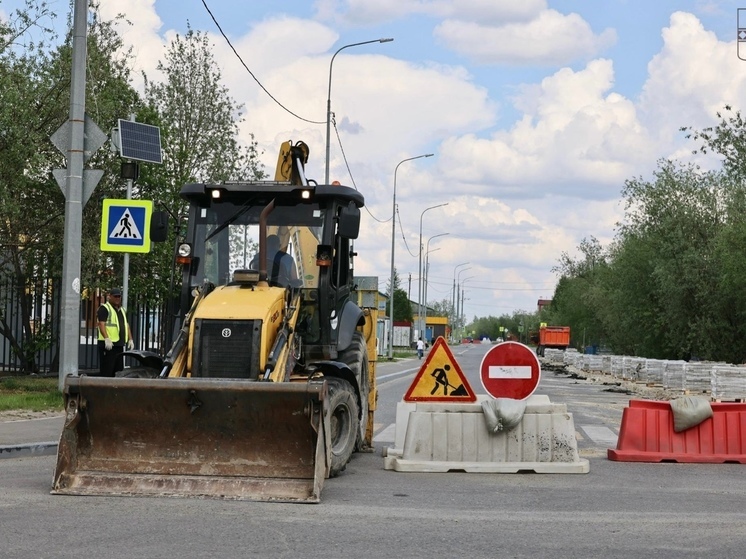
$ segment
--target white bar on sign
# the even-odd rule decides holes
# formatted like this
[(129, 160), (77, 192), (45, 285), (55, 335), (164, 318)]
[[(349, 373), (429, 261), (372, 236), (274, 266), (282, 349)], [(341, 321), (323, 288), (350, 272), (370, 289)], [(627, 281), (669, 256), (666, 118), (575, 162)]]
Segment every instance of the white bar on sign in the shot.
[(532, 370), (531, 366), (489, 366), (488, 373), (489, 378), (494, 379), (530, 379), (532, 375)]

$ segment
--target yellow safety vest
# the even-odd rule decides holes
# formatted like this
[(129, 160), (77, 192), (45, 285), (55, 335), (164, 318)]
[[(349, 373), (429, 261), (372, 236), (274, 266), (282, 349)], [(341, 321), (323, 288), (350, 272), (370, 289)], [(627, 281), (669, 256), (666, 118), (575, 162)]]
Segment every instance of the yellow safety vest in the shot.
[[(106, 302), (102, 305), (107, 308), (108, 316), (105, 325), (107, 336), (113, 342), (119, 341), (119, 334), (120, 330), (119, 327), (118, 314), (111, 303)], [(125, 309), (122, 306), (121, 310), (124, 322), (124, 337), (125, 335), (124, 343), (126, 344), (128, 340), (128, 335), (129, 331)], [(104, 340), (104, 338), (101, 334), (100, 329), (98, 329), (98, 340)]]

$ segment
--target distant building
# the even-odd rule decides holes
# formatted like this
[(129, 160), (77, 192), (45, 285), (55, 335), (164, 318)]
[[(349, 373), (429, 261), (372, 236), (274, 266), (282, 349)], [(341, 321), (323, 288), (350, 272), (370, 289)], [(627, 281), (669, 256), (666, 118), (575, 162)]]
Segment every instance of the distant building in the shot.
[(547, 307), (552, 304), (552, 299), (538, 299), (537, 308), (538, 311), (541, 312), (543, 308)]

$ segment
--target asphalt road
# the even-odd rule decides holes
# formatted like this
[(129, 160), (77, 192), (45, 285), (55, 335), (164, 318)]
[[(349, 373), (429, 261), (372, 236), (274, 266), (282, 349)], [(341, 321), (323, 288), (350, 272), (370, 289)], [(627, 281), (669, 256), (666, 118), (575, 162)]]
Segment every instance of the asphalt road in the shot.
[[(393, 442), (394, 408), (415, 376), (417, 360), (381, 365), (378, 370), (380, 394), (377, 414), (375, 452), (356, 455), (341, 477), (326, 481), (321, 504), (308, 505), (220, 501), (216, 500), (50, 496), (53, 456), (11, 458), (0, 461), (0, 556), (12, 558), (174, 558), (221, 557), (430, 558), (435, 557), (502, 558), (742, 558), (746, 552), (746, 468), (737, 464), (645, 464), (607, 461), (606, 450), (618, 431), (622, 411), (630, 396), (606, 391), (604, 386), (545, 372), (537, 393), (548, 394), (553, 402), (563, 402), (574, 415), (581, 455), (590, 459), (589, 474), (414, 474), (383, 470), (382, 450)], [(482, 392), (477, 368), (486, 347), (454, 348), (457, 359), (475, 392)]]

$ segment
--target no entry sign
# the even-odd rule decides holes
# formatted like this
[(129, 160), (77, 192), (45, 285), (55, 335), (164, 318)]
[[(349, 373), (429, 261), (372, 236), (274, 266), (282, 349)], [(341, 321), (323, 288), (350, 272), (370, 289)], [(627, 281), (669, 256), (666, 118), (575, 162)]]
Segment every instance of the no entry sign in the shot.
[(537, 356), (528, 346), (515, 342), (504, 342), (495, 346), (487, 352), (481, 362), (480, 371), (482, 385), (489, 394), (496, 398), (509, 398), (520, 400), (528, 398), (537, 388), (540, 380), (540, 365)]

